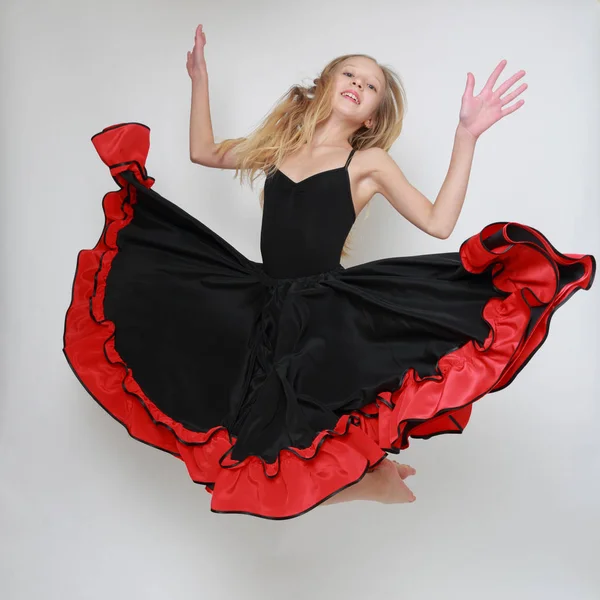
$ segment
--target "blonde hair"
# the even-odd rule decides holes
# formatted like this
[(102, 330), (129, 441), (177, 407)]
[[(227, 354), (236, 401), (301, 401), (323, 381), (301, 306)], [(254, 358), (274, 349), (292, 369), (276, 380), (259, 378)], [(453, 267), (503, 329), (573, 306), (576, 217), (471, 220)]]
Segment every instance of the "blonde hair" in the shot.
[[(294, 85), (288, 90), (258, 127), (247, 137), (228, 139), (216, 144), (217, 153), (222, 154), (233, 148), (237, 159), (234, 178), (240, 174), (240, 184), (246, 177), (252, 188), (254, 180), (262, 174), (268, 175), (278, 169), (286, 156), (300, 149), (312, 139), (316, 126), (329, 117), (332, 111), (332, 89), (338, 66), (349, 58), (363, 57), (374, 61), (383, 72), (385, 81), (380, 102), (373, 117), (373, 124), (370, 129), (363, 125), (354, 132), (348, 141), (354, 149), (361, 150), (376, 146), (388, 151), (401, 132), (406, 103), (404, 88), (400, 77), (389, 67), (380, 64), (371, 56), (364, 54), (347, 54), (338, 57), (329, 62), (310, 86)], [(349, 234), (343, 246), (341, 256), (348, 256)], [(264, 209), (264, 185), (259, 194), (259, 205)]]

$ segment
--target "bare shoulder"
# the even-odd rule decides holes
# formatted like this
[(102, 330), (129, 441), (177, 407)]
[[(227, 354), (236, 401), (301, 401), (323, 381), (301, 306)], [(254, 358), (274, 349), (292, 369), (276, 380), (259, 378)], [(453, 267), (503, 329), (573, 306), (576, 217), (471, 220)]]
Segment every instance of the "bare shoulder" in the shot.
[(386, 174), (390, 174), (395, 169), (400, 169), (388, 152), (382, 148), (378, 147), (371, 147), (357, 152), (357, 158), (360, 154), (360, 159), (362, 176), (371, 180), (373, 185), (379, 193), (383, 192), (381, 183)]
[(385, 169), (386, 158), (390, 158), (385, 150), (375, 147), (362, 150), (357, 150), (354, 155), (349, 167), (352, 182), (353, 192), (353, 196), (359, 212), (364, 208), (376, 193), (381, 193), (382, 189), (379, 183), (380, 178), (375, 175)]
[(379, 193), (403, 216), (414, 225), (423, 231), (437, 237), (442, 237), (440, 234), (433, 232), (431, 226), (433, 203), (409, 182), (399, 166), (386, 150), (377, 147), (373, 147), (356, 153), (358, 159), (356, 168), (361, 182), (357, 187), (364, 191), (358, 192), (362, 197)]
[(380, 193), (394, 205), (394, 192), (402, 191), (406, 192), (410, 184), (399, 166), (386, 150), (378, 147), (373, 147), (360, 152), (362, 156), (360, 157), (362, 177), (369, 182), (375, 193)]

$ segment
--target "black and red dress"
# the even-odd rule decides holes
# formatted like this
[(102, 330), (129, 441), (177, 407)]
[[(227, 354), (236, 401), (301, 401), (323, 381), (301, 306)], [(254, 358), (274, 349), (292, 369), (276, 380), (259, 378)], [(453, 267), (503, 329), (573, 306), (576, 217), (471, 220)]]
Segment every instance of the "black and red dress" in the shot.
[(300, 516), (363, 477), (387, 456), (408, 447), (410, 438), (428, 438), (441, 433), (462, 433), (469, 420), (473, 402), (508, 385), (545, 341), (552, 313), (578, 290), (591, 288), (595, 273), (595, 258), (584, 254), (560, 254), (540, 231), (514, 222), (494, 222), (463, 242), (456, 252), (379, 259), (345, 269), (340, 263), (341, 249), (356, 218), (347, 165), (319, 173), (295, 182), (278, 170), (266, 179), (260, 244), (263, 263), (251, 261), (210, 228), (151, 189), (154, 183), (145, 168), (151, 130), (138, 122), (109, 126), (91, 139), (119, 188), (103, 196), (105, 226), (95, 248), (79, 251), (64, 335), (64, 353), (73, 371), (90, 394), (137, 439), (183, 460), (193, 481), (202, 484), (211, 495), (211, 511), (280, 519)]

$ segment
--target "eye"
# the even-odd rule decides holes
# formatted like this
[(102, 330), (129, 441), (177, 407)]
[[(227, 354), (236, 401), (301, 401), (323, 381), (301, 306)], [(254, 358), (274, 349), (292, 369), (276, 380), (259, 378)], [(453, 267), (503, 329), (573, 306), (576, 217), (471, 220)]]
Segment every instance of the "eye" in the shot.
[[(377, 91), (376, 87), (375, 86), (371, 84), (366, 84), (369, 86), (375, 91)], [(352, 73), (347, 71), (342, 74), (347, 75), (348, 75), (352, 76)]]

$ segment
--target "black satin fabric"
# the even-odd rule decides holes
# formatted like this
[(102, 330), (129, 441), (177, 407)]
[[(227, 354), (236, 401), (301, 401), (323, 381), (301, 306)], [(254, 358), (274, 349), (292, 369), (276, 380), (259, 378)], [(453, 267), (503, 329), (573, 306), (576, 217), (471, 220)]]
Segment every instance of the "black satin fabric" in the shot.
[[(266, 183), (261, 246), (264, 262), (252, 262), (204, 224), (152, 190), (142, 186), (129, 171), (122, 174), (138, 195), (132, 220), (118, 234), (118, 250), (107, 278), (104, 305), (106, 318), (115, 324), (115, 347), (143, 391), (161, 411), (190, 430), (204, 432), (222, 424), (237, 440), (229, 458), (237, 462), (252, 454), (272, 463), (283, 448), (309, 448), (318, 432), (333, 428), (341, 416), (374, 401), (379, 391), (399, 388), (408, 369), (414, 368), (420, 376), (434, 375), (439, 358), (473, 339), (482, 344), (491, 329), (481, 315), (489, 298), (508, 296), (493, 286), (491, 269), (475, 275), (464, 270), (458, 252), (380, 259), (346, 269), (338, 262), (342, 245), (355, 218), (346, 167), (325, 172), (296, 184), (279, 172)], [(317, 250), (301, 251), (323, 245), (322, 265)]]

